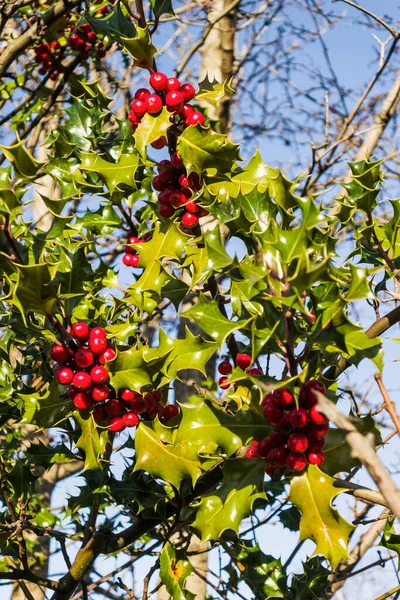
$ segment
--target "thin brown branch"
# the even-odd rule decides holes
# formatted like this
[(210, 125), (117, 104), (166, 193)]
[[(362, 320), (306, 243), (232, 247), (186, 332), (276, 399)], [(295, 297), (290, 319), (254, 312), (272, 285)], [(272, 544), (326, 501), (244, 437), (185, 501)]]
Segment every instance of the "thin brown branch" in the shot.
[(385, 407), (387, 411), (391, 417), (399, 435), (400, 435), (400, 420), (398, 415), (396, 411), (395, 404), (390, 398), (382, 379), (382, 375), (380, 373), (376, 373), (374, 376), (384, 400)]
[(346, 440), (350, 448), (352, 456), (360, 461), (365, 466), (373, 480), (375, 481), (393, 515), (400, 519), (400, 492), (395, 485), (390, 475), (376, 454), (374, 446), (374, 441), (369, 435), (365, 436), (359, 433), (352, 421), (340, 412), (334, 403), (329, 400), (321, 393), (317, 393), (318, 401), (318, 407), (323, 414), (338, 427), (346, 432)]
[(399, 33), (391, 27), (387, 22), (382, 19), (377, 15), (373, 13), (364, 7), (356, 3), (351, 0), (332, 0), (336, 2), (340, 1), (353, 7), (362, 12), (373, 19), (377, 22), (383, 27), (389, 31), (394, 38), (399, 38)]

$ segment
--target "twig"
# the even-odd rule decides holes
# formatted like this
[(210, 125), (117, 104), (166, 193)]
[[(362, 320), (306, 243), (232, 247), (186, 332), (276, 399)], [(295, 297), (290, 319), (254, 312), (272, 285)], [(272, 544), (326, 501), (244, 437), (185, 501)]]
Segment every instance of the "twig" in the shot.
[(400, 591), (400, 584), (393, 588), (384, 594), (375, 599), (377, 600), (385, 600), (397, 592)]
[(316, 393), (318, 400), (318, 405), (321, 412), (338, 427), (346, 432), (346, 440), (351, 450), (351, 455), (361, 461), (379, 488), (394, 516), (400, 519), (400, 492), (395, 485), (390, 475), (376, 454), (374, 447), (373, 435), (363, 436), (356, 428), (350, 419), (341, 413), (333, 402), (329, 401), (322, 393)]
[(332, 0), (335, 2), (340, 1), (345, 3), (353, 7), (362, 12), (376, 21), (390, 32), (393, 37), (397, 39), (399, 37), (399, 33), (390, 27), (385, 21), (375, 14), (368, 10), (364, 7), (356, 3), (351, 0)]
[(391, 417), (399, 435), (400, 435), (400, 420), (397, 414), (394, 402), (390, 400), (388, 393), (382, 379), (382, 375), (380, 373), (376, 373), (374, 377), (377, 383), (385, 403), (385, 407), (387, 411)]

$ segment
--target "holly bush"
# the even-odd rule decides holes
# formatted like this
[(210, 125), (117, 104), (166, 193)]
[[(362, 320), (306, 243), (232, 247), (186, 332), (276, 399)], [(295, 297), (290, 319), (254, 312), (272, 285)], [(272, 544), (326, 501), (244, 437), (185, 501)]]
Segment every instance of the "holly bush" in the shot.
[[(301, 196), (301, 177), (291, 182), (282, 171), (265, 164), (258, 152), (245, 164), (238, 146), (218, 130), (211, 111), (233, 91), (230, 82), (203, 81), (184, 84), (154, 68), (155, 51), (148, 28), (137, 25), (122, 1), (111, 7), (105, 2), (80, 14), (74, 9), (55, 24), (36, 51), (38, 68), (50, 75), (62, 72), (59, 55), (88, 60), (96, 43), (97, 60), (114, 44), (133, 57), (138, 67), (149, 71), (149, 87), (137, 90), (123, 118), (98, 81), (75, 77), (59, 123), (46, 140), (47, 159), (39, 161), (22, 142), (1, 146), (3, 161), (0, 171), (1, 317), (1, 489), (0, 538), (2, 579), (33, 582), (48, 588), (54, 599), (71, 598), (100, 555), (141, 556), (154, 541), (160, 552), (154, 567), (173, 598), (192, 598), (185, 582), (192, 570), (182, 532), (192, 532), (228, 554), (227, 587), (234, 590), (241, 577), (255, 597), (288, 598), (328, 597), (330, 571), (349, 555), (348, 542), (355, 529), (331, 504), (344, 489), (337, 475), (349, 475), (361, 465), (348, 448), (345, 431), (330, 424), (317, 407), (320, 392), (335, 404), (344, 394), (337, 380), (346, 369), (367, 359), (377, 371), (383, 368), (382, 334), (398, 320), (398, 308), (390, 309), (392, 285), (400, 267), (397, 234), (400, 221), (399, 199), (382, 217), (380, 196), (384, 180), (382, 164), (366, 159), (349, 165), (352, 174), (336, 195)], [(266, 555), (242, 534), (241, 521), (278, 502), (277, 519), (315, 544), (315, 555), (304, 566), (304, 573), (287, 578), (276, 539), (276, 557)], [(79, 491), (56, 513), (36, 488), (46, 470), (71, 463), (78, 465)], [(70, 537), (80, 549), (64, 575), (54, 580), (36, 574), (40, 539), (47, 534), (63, 547)], [(51, 177), (59, 196), (42, 198), (52, 219), (49, 229), (40, 229), (32, 217), (32, 191), (44, 175)], [(385, 298), (390, 312), (368, 327), (357, 321), (359, 306)], [(352, 411), (351, 422), (378, 447), (383, 443), (377, 425), (371, 414)], [(156, 18), (172, 10), (168, 2), (152, 1)], [(178, 320), (187, 324), (184, 335), (178, 335)], [(177, 380), (189, 389), (181, 399)]]

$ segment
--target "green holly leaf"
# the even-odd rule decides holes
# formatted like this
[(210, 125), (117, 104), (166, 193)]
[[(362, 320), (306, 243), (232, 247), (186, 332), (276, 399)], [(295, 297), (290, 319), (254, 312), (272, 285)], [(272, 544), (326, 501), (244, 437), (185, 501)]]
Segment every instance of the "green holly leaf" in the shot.
[(215, 227), (214, 229), (205, 231), (203, 236), (205, 242), (207, 257), (207, 266), (210, 272), (220, 272), (225, 269), (226, 269), (232, 264), (233, 260), (226, 252), (221, 235), (221, 231), (219, 227)]
[(228, 139), (226, 135), (219, 134), (208, 128), (190, 126), (179, 136), (177, 149), (184, 163), (188, 173), (195, 172), (201, 174), (204, 169), (209, 168), (215, 168), (224, 172), (230, 171), (233, 165), (237, 160), (241, 160), (239, 152), (239, 146), (231, 143)]
[(224, 97), (228, 95), (232, 95), (234, 92), (233, 88), (230, 85), (231, 82), (226, 81), (221, 84), (215, 78), (211, 82), (207, 73), (203, 81), (199, 82), (199, 90), (196, 95), (196, 101), (203, 101), (207, 103), (215, 108), (217, 108), (220, 102)]
[(109, 433), (108, 429), (100, 429), (96, 424), (90, 412), (85, 412), (75, 411), (73, 416), (80, 428), (80, 434), (78, 439), (75, 444), (77, 448), (83, 451), (84, 455), (84, 471), (93, 470), (98, 470), (104, 467), (100, 456), (104, 453), (109, 442)]
[(350, 285), (345, 295), (341, 296), (348, 302), (351, 302), (356, 300), (368, 298), (372, 300), (376, 298), (374, 295), (367, 280), (367, 276), (368, 272), (367, 270), (356, 265), (350, 264), (350, 270), (351, 274), (350, 281)]
[(245, 320), (231, 321), (222, 314), (218, 306), (218, 302), (214, 300), (208, 301), (204, 295), (200, 295), (197, 303), (193, 305), (190, 309), (181, 314), (182, 317), (194, 319), (206, 333), (212, 337), (221, 347), (228, 336), (234, 331), (240, 329), (244, 329), (250, 323), (251, 319)]
[(299, 530), (300, 522), (301, 518), (301, 514), (295, 506), (292, 506), (288, 508), (280, 511), (279, 516), (280, 521), (283, 526), (289, 530), (294, 532)]
[(400, 565), (400, 534), (396, 533), (394, 526), (395, 524), (395, 519), (388, 519), (386, 522), (381, 540), (380, 539), (379, 545), (384, 547), (397, 553), (398, 557), (399, 567)]
[(9, 281), (12, 289), (12, 293), (9, 301), (13, 304), (21, 311), (24, 321), (26, 321), (26, 313), (32, 312), (42, 314), (51, 314), (55, 303), (57, 299), (57, 295), (51, 283), (57, 266), (50, 266), (46, 264), (26, 265), (19, 265), (14, 262), (13, 267), (15, 273), (11, 276)]
[[(360, 466), (360, 462), (351, 456), (350, 450), (346, 440), (345, 432), (339, 429), (330, 428), (326, 437), (326, 445), (324, 449), (324, 454), (325, 460), (321, 469), (329, 475), (333, 476), (341, 472), (345, 472), (349, 473), (353, 468)], [(381, 434), (375, 420), (371, 415), (356, 419), (353, 416), (353, 422), (359, 432), (365, 435), (373, 433), (375, 439), (375, 445), (379, 446), (382, 442)]]
[(25, 424), (33, 424), (43, 428), (48, 428), (59, 424), (69, 417), (74, 409), (73, 401), (65, 398), (65, 388), (59, 386), (55, 379), (51, 383), (47, 391), (41, 397), (38, 393), (32, 394), (18, 394), (18, 398), (23, 401), (24, 409), (21, 423)]
[(169, 14), (173, 15), (176, 13), (174, 13), (172, 5), (171, 0), (149, 0), (151, 5), (153, 9), (154, 17), (158, 18), (164, 14)]
[(280, 559), (275, 559), (273, 556), (264, 554), (257, 543), (254, 547), (251, 542), (247, 540), (241, 540), (238, 544), (236, 550), (236, 559), (246, 569), (241, 574), (244, 580), (249, 582), (251, 588), (260, 592), (266, 600), (273, 598), (287, 598), (287, 584), (285, 571)]
[[(50, 468), (54, 464), (66, 463), (77, 458), (75, 454), (64, 444), (59, 444), (56, 446), (48, 446), (39, 440), (37, 442), (30, 445), (26, 452), (26, 457), (29, 462), (35, 466), (42, 466), (46, 468)], [(74, 409), (72, 401), (71, 402), (71, 410)]]
[(6, 478), (13, 488), (14, 494), (13, 494), (16, 499), (20, 498), (24, 499), (35, 494), (35, 484), (38, 478), (38, 477), (33, 474), (29, 465), (23, 464), (19, 459), (13, 467), (12, 471), (6, 474)]
[(167, 257), (170, 259), (180, 259), (187, 243), (187, 236), (182, 232), (177, 224), (164, 222), (156, 227), (153, 234), (152, 239), (145, 243), (133, 245), (139, 254), (139, 266), (145, 270), (135, 284), (131, 285), (126, 292), (131, 295), (135, 303), (135, 297), (138, 292), (141, 294), (148, 289), (160, 295), (162, 287), (173, 277), (161, 266), (162, 259)]
[(162, 376), (160, 372), (170, 351), (169, 349), (151, 349), (138, 343), (138, 346), (122, 352), (117, 351), (117, 357), (106, 366), (110, 376), (110, 383), (116, 390), (125, 389), (131, 389), (140, 392), (145, 386), (157, 387), (158, 382)]
[(141, 156), (146, 157), (146, 147), (153, 142), (162, 136), (167, 136), (167, 131), (171, 126), (170, 118), (171, 114), (165, 106), (158, 115), (154, 115), (146, 113), (139, 124), (134, 134), (135, 146)]
[(143, 470), (170, 483), (178, 490), (184, 479), (191, 479), (193, 486), (199, 477), (207, 470), (222, 461), (221, 451), (227, 456), (231, 456), (250, 440), (254, 438), (261, 439), (266, 436), (268, 429), (264, 420), (249, 411), (240, 411), (234, 417), (203, 403), (201, 405), (181, 405), (182, 417), (179, 425), (174, 432), (157, 421), (150, 423), (141, 422), (136, 432), (135, 439), (136, 454), (137, 458), (134, 470)]
[(148, 27), (144, 28), (137, 26), (136, 29), (136, 33), (135, 37), (122, 37), (121, 40), (126, 50), (135, 60), (135, 64), (140, 67), (145, 68), (152, 67), (154, 57), (158, 52), (156, 48), (152, 43), (152, 39)]
[(192, 525), (203, 541), (219, 539), (224, 531), (231, 530), (238, 533), (240, 522), (251, 513), (253, 503), (258, 499), (266, 499), (263, 485), (265, 473), (265, 461), (256, 459), (252, 460), (242, 459), (232, 459), (225, 461), (223, 468), (223, 480), (221, 486), (214, 492), (203, 497), (196, 509), (196, 518)]
[(117, 161), (113, 163), (106, 160), (96, 153), (87, 154), (82, 153), (82, 161), (80, 168), (82, 171), (93, 172), (99, 175), (105, 182), (112, 194), (116, 189), (121, 190), (126, 186), (131, 189), (136, 189), (137, 187), (135, 176), (140, 160), (138, 154), (122, 154)]
[(160, 327), (159, 332), (159, 350), (161, 354), (168, 354), (168, 360), (164, 369), (166, 376), (159, 385), (163, 385), (178, 376), (180, 371), (190, 368), (199, 371), (206, 376), (206, 365), (215, 352), (217, 345), (213, 342), (206, 341), (199, 335), (195, 337), (186, 326), (184, 339), (174, 339), (169, 337)]
[(304, 564), (304, 572), (301, 574), (294, 574), (292, 579), (290, 588), (291, 596), (297, 600), (323, 599), (331, 597), (331, 585), (328, 578), (331, 576), (331, 571), (322, 564), (320, 557), (313, 557)]
[(44, 164), (36, 161), (29, 151), (25, 148), (23, 140), (22, 141), (10, 146), (0, 145), (0, 149), (8, 160), (12, 163), (17, 173), (23, 177), (30, 178), (36, 176), (40, 167)]
[(186, 591), (184, 588), (186, 581), (193, 571), (193, 568), (190, 562), (187, 558), (183, 550), (178, 550), (169, 542), (167, 542), (162, 551), (160, 559), (160, 580), (166, 587), (168, 593), (169, 593), (173, 600), (188, 600), (188, 596)]
[(333, 486), (335, 480), (322, 472), (318, 467), (309, 465), (306, 471), (301, 474), (292, 478), (289, 499), (302, 513), (300, 525), (300, 540), (311, 539), (316, 545), (315, 554), (321, 554), (330, 561), (332, 568), (336, 567), (341, 560), (349, 557), (348, 546), (348, 540), (354, 526), (344, 520), (332, 506), (332, 500), (340, 493), (345, 491)]

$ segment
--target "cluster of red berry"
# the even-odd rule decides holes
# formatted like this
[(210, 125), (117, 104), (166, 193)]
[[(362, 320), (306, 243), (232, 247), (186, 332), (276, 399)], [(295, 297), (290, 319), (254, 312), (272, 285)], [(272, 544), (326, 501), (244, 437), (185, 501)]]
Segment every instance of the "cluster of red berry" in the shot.
[[(105, 58), (107, 50), (102, 42), (98, 40), (98, 38), (89, 23), (84, 23), (76, 30), (73, 24), (68, 27), (71, 32), (68, 42), (72, 50), (78, 51), (82, 60), (87, 60), (89, 57), (91, 52), (94, 51), (98, 58)], [(110, 8), (105, 6), (102, 8)]]
[[(168, 78), (163, 72), (155, 72), (150, 77), (149, 82), (154, 91), (154, 94), (146, 88), (141, 88), (136, 91), (128, 117), (134, 131), (146, 113), (157, 115), (165, 105), (167, 110), (172, 113), (170, 120), (175, 127), (176, 134), (182, 132), (187, 126), (200, 124), (203, 125), (205, 120), (203, 114), (197, 111), (188, 103), (195, 95), (195, 90), (191, 84), (186, 83), (182, 85), (177, 78), (172, 77)], [(156, 149), (160, 149), (167, 145), (167, 140), (165, 136), (161, 136), (151, 144)]]
[(39, 69), (39, 74), (44, 75), (50, 72), (50, 79), (55, 80), (63, 70), (63, 68), (59, 60), (60, 56), (61, 47), (58, 41), (53, 41), (49, 43), (45, 41), (35, 46), (35, 61), (42, 66)]
[(269, 437), (259, 442), (254, 441), (245, 455), (249, 458), (263, 458), (267, 459), (266, 474), (277, 477), (287, 469), (292, 472), (301, 472), (308, 464), (321, 465), (324, 460), (323, 450), (325, 443), (324, 438), (329, 428), (329, 422), (317, 409), (317, 398), (315, 392), (326, 393), (325, 385), (316, 380), (309, 380), (301, 390), (299, 396), (299, 407), (296, 407), (294, 396), (289, 390), (282, 388), (266, 395), (263, 401), (264, 415), (267, 421), (275, 426)]
[[(256, 367), (250, 368), (252, 364), (252, 360), (250, 355), (246, 354), (237, 354), (235, 361), (236, 366), (247, 372), (250, 376), (259, 376), (263, 374), (262, 370)], [(228, 375), (232, 373), (233, 368), (231, 364), (228, 360), (225, 360), (220, 363), (218, 367), (218, 372), (223, 376), (218, 379), (218, 384), (221, 389), (227, 389), (232, 385), (228, 381)]]
[(128, 244), (125, 249), (125, 252), (122, 258), (123, 263), (127, 266), (137, 268), (139, 264), (139, 256), (136, 250), (130, 247), (131, 244), (135, 244), (144, 243), (146, 240), (137, 237), (131, 234), (129, 235), (127, 240)]
[(72, 324), (71, 335), (76, 341), (73, 349), (64, 345), (58, 344), (54, 345), (51, 351), (51, 358), (59, 365), (56, 370), (56, 378), (59, 384), (69, 386), (68, 394), (79, 411), (92, 410), (93, 418), (97, 423), (107, 425), (111, 431), (118, 432), (128, 427), (134, 427), (138, 425), (140, 418), (147, 420), (152, 420), (158, 415), (161, 420), (166, 421), (179, 414), (179, 408), (174, 405), (162, 406), (162, 395), (160, 391), (152, 391), (142, 395), (130, 389), (119, 390), (118, 397), (112, 386), (108, 384), (109, 376), (108, 372), (104, 365), (115, 358), (116, 353), (111, 343), (107, 341), (105, 328), (99, 327), (90, 328), (84, 321)]
[(158, 175), (154, 177), (152, 184), (155, 191), (160, 192), (158, 196), (159, 207), (158, 210), (160, 217), (167, 218), (173, 217), (176, 211), (180, 211), (181, 222), (184, 227), (191, 229), (197, 225), (199, 218), (208, 214), (207, 210), (197, 204), (195, 200), (192, 198), (193, 194), (202, 188), (202, 183), (198, 174), (193, 173), (188, 176), (182, 160), (177, 152), (173, 152), (170, 156), (170, 160), (165, 160), (161, 161), (157, 168)]

